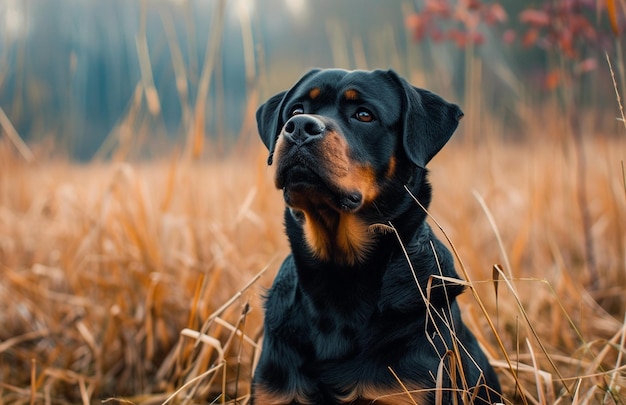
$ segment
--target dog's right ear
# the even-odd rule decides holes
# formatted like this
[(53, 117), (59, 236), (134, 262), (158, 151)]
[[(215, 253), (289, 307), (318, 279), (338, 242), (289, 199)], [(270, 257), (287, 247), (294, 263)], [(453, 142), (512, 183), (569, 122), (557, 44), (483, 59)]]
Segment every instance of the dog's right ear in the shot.
[(287, 91), (284, 91), (272, 97), (257, 109), (256, 117), (259, 134), (263, 142), (269, 151), (268, 165), (272, 164), (274, 149), (277, 138), (283, 125), (281, 115), (282, 117), (281, 110), (282, 103)]

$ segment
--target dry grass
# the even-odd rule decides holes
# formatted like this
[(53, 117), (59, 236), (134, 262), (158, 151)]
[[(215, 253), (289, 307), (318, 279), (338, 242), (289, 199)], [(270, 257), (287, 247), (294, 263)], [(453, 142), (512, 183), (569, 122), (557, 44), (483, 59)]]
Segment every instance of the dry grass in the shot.
[[(5, 138), (0, 140), (0, 403), (170, 403), (221, 403), (245, 400), (262, 323), (260, 297), (288, 248), (282, 230), (282, 200), (274, 189), (261, 142), (225, 158), (197, 164), (174, 158), (150, 163), (81, 165), (52, 161), (25, 164)], [(454, 140), (431, 164), (435, 194), (431, 212), (455, 246), (475, 292), (487, 311), (483, 313), (470, 292), (463, 296), (465, 317), (497, 367), (509, 402), (516, 403), (624, 403), (626, 385), (624, 369), (626, 262), (626, 192), (620, 166), (626, 150), (626, 138), (591, 138), (585, 144), (588, 160), (589, 211), (600, 279), (592, 284), (585, 262), (580, 211), (576, 205), (575, 153), (563, 137), (552, 136), (547, 136), (510, 144), (491, 137), (476, 145)], [(486, 319), (492, 321), (503, 346), (500, 347)], [(505, 362), (508, 355), (514, 371)]]
[[(215, 360), (237, 355), (243, 346), (241, 367), (235, 362), (224, 363), (228, 393), (246, 392), (246, 382), (233, 390), (235, 379), (250, 380), (250, 342), (232, 333), (230, 324), (243, 328), (256, 341), (262, 319), (259, 303), (260, 286), (270, 283), (271, 275), (265, 275), (252, 292), (246, 292), (226, 310), (215, 312), (267, 265), (275, 265), (277, 253), (284, 252), (285, 243), (281, 230), (281, 206), (265, 174), (264, 157), (257, 153), (216, 163), (186, 164), (173, 160), (142, 164), (71, 165), (60, 161), (30, 166), (13, 159), (5, 142), (0, 159), (0, 261), (2, 276), (0, 283), (0, 403), (29, 402), (31, 396), (48, 401), (90, 402), (93, 398), (132, 396), (138, 403), (158, 392), (168, 393), (206, 371)], [(193, 331), (206, 330), (214, 337), (235, 340), (196, 345)], [(221, 392), (221, 379), (206, 389)], [(249, 303), (250, 312), (241, 315)]]

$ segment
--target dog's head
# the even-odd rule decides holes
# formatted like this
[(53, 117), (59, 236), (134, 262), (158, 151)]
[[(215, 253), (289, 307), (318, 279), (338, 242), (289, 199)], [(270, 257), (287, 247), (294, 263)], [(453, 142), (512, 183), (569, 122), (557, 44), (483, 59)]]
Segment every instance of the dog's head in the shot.
[(317, 257), (329, 260), (347, 257), (346, 263), (359, 262), (367, 251), (367, 231), (371, 225), (384, 219), (371, 213), (381, 209), (378, 203), (382, 195), (392, 188), (399, 189), (413, 178), (416, 171), (422, 170), (449, 139), (463, 115), (459, 107), (428, 91), (414, 87), (392, 71), (349, 71), (332, 69), (310, 71), (291, 88), (272, 97), (256, 111), (259, 134), (269, 151), (268, 163), (276, 165), (275, 186), (283, 191), (284, 199), (296, 219), (304, 225), (308, 245)]

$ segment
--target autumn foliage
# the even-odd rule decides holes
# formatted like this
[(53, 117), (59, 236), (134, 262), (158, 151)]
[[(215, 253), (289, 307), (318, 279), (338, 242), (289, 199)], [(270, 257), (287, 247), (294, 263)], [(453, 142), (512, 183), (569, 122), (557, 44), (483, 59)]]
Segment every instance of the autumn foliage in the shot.
[(406, 20), (407, 27), (413, 32), (413, 37), (417, 42), (429, 38), (436, 42), (445, 41), (451, 41), (461, 48), (469, 44), (483, 44), (486, 38), (480, 28), (481, 24), (489, 26), (506, 22), (508, 18), (506, 11), (499, 3), (488, 3), (477, 0), (470, 0), (455, 2), (444, 0), (427, 0), (423, 9), (416, 13), (409, 15)]
[(501, 42), (508, 47), (518, 47), (519, 52), (535, 49), (541, 49), (549, 54), (561, 57), (571, 62), (569, 71), (565, 72), (561, 67), (546, 67), (542, 83), (545, 90), (553, 90), (565, 83), (570, 83), (581, 75), (596, 69), (603, 53), (614, 48), (614, 40), (621, 34), (626, 23), (626, 6), (614, 0), (543, 0), (527, 6), (514, 6), (513, 2), (499, 1), (467, 0), (426, 0), (423, 7), (406, 18), (406, 24), (416, 42), (430, 40), (437, 43), (444, 42), (451, 42), (461, 49), (480, 46), (486, 43), (488, 37), (500, 38)]
[(548, 50), (559, 50), (567, 57), (575, 59), (581, 57), (580, 46), (601, 44), (607, 45), (611, 36), (619, 35), (624, 14), (619, 15), (614, 0), (554, 0), (539, 2), (521, 10), (516, 16), (509, 16), (501, 2), (496, 2), (477, 0), (426, 0), (423, 8), (407, 17), (406, 23), (416, 41), (430, 39), (437, 42), (444, 41), (451, 41), (462, 48), (469, 44), (480, 45), (486, 42), (486, 30), (497, 28), (506, 44), (520, 43), (523, 47), (538, 47)]

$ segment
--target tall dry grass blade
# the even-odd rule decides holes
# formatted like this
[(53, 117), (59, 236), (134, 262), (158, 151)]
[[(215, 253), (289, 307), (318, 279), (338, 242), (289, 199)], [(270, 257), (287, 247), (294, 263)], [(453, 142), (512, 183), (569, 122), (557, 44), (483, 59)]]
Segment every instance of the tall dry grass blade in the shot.
[(624, 163), (624, 161), (621, 161), (622, 176), (624, 193), (626, 198), (626, 169)]
[(245, 74), (247, 88), (256, 85), (256, 57), (254, 48), (255, 48), (254, 38), (252, 32), (252, 24), (250, 16), (250, 7), (246, 4), (242, 3), (241, 8), (242, 8), (238, 14), (240, 24), (240, 28), (242, 36), (243, 53)]
[(191, 122), (192, 116), (191, 108), (189, 100), (189, 80), (182, 51), (180, 45), (173, 20), (170, 14), (159, 8), (159, 14), (165, 31), (165, 35), (167, 39), (171, 57), (172, 66), (174, 71), (176, 87), (180, 102), (182, 115), (181, 126), (183, 133), (188, 133)]
[(144, 91), (141, 79), (139, 79), (133, 92), (124, 116), (108, 134), (95, 153), (92, 159), (94, 161), (104, 160), (109, 153), (112, 153), (112, 161), (122, 161), (126, 159), (131, 151), (135, 135), (136, 127), (140, 119), (141, 113), (142, 99)]
[[(260, 347), (257, 342), (244, 333), (242, 329), (243, 325), (239, 328), (240, 327), (235, 326), (219, 317), (214, 319), (215, 323), (223, 327), (242, 339), (242, 341), (254, 347)], [(248, 315), (250, 309), (248, 303), (246, 303), (242, 312), (242, 318)]]
[(146, 342), (144, 355), (147, 360), (151, 362), (153, 361), (156, 346), (155, 341), (156, 339), (153, 332), (155, 328), (154, 311), (155, 292), (159, 281), (157, 277), (151, 277), (146, 295), (145, 302), (146, 313), (144, 322), (145, 336)]
[(503, 259), (504, 260), (508, 277), (512, 279), (512, 270), (510, 262), (499, 230), (494, 218), (485, 201), (483, 197), (475, 190), (472, 193), (474, 197), (478, 202), (486, 216), (488, 220), (492, 230), (495, 236)]
[(187, 328), (192, 329), (194, 326), (197, 313), (201, 296), (201, 293), (203, 289), (206, 273), (202, 273), (198, 275), (198, 281), (195, 283), (196, 287), (194, 293), (191, 303), (189, 315), (188, 317)]
[[(262, 86), (265, 79), (262, 66), (263, 62), (262, 57), (263, 53), (262, 42), (255, 43), (253, 33), (253, 27), (250, 6), (240, 2), (242, 9), (238, 14), (242, 41), (247, 96), (246, 98), (243, 119), (237, 139), (236, 150), (246, 150), (250, 144), (256, 140), (256, 127), (255, 112), (259, 104), (259, 90)], [(258, 17), (258, 13), (255, 13), (254, 17)]]
[(500, 266), (496, 264), (492, 268), (492, 279), (494, 290), (495, 301), (496, 311), (496, 328), (499, 329), (499, 306), (498, 308), (499, 302), (498, 296), (499, 288), (500, 272), (498, 268), (495, 266)]
[[(212, 360), (213, 356), (213, 352), (212, 348), (203, 352), (203, 356), (201, 358), (205, 361), (201, 362), (196, 359), (194, 366), (194, 369), (198, 372), (208, 367), (209, 364), (213, 364), (220, 362), (227, 364), (227, 353), (229, 350), (233, 335), (235, 334), (231, 333), (222, 345), (223, 349), (223, 353), (218, 355), (216, 360)], [(207, 381), (203, 383), (207, 390), (203, 390), (199, 383), (195, 385), (188, 396), (191, 400), (199, 391), (210, 391), (216, 384), (216, 379), (220, 376), (218, 373), (211, 375)], [(222, 336), (224, 328), (219, 324), (213, 330), (212, 335), (217, 336)], [(219, 383), (221, 393), (218, 399), (224, 394), (225, 390), (221, 383)], [(227, 371), (226, 367), (222, 373), (222, 377), (224, 378)]]
[(620, 92), (619, 91), (610, 59), (610, 58), (607, 51), (605, 54), (608, 66), (610, 71), (612, 82), (620, 112), (621, 116), (621, 120), (625, 128), (626, 128), (626, 119), (623, 106), (621, 100)]
[[(520, 316), (516, 315), (515, 320), (515, 329), (514, 333), (515, 345), (515, 352), (516, 360), (515, 367), (515, 371), (519, 376), (520, 368), (522, 364), (520, 361), (521, 355), (521, 351), (520, 326), (520, 322), (519, 317)], [(515, 386), (515, 391), (514, 393), (516, 399), (518, 395), (523, 395), (523, 394), (521, 385), (517, 384)]]
[(43, 329), (41, 330), (37, 330), (23, 334), (24, 335), (15, 336), (0, 342), (0, 354), (9, 350), (14, 346), (19, 345), (26, 342), (33, 341), (37, 340), (50, 335), (50, 331), (47, 329)]
[[(619, 369), (622, 363), (625, 351), (626, 351), (626, 313), (623, 320), (623, 326), (620, 332), (620, 339), (617, 356), (615, 363), (615, 370)], [(607, 391), (604, 400), (607, 404), (610, 397), (610, 394), (617, 385), (616, 383), (619, 376), (619, 372), (613, 372), (610, 380), (608, 386)]]
[(91, 351), (94, 357), (95, 363), (95, 372), (96, 378), (101, 377), (101, 368), (102, 360), (96, 339), (93, 334), (85, 324), (83, 321), (78, 321), (76, 324), (76, 328), (83, 339)]
[(9, 139), (13, 144), (20, 154), (26, 161), (30, 163), (34, 160), (34, 155), (19, 135), (19, 134), (2, 108), (0, 106), (0, 125)]
[[(458, 396), (456, 395), (459, 390), (456, 386), (456, 374), (457, 364), (456, 355), (453, 350), (449, 350), (441, 357), (437, 370), (436, 379), (435, 404), (440, 405), (444, 405), (443, 396), (445, 391), (450, 391), (449, 393), (452, 398), (452, 404), (457, 405), (458, 403)], [(444, 387), (444, 381), (446, 378), (446, 370), (451, 383), (451, 387)], [(448, 365), (446, 368), (446, 359)], [(448, 405), (448, 403), (444, 404)]]
[[(223, 344), (215, 337), (192, 330), (188, 329), (184, 329), (180, 334), (187, 337), (194, 339), (197, 344), (199, 342), (203, 344), (200, 354), (196, 358), (190, 370), (187, 374), (187, 382), (193, 381), (198, 382), (202, 381), (197, 379), (198, 376), (203, 376), (208, 377), (211, 376), (200, 371), (206, 369), (211, 359), (212, 354), (215, 350), (217, 354), (217, 359), (211, 363), (216, 364), (221, 364), (226, 365), (226, 350), (227, 344)], [(195, 391), (199, 388), (196, 383), (192, 388), (192, 392), (189, 393), (188, 398), (190, 399), (194, 397)], [(207, 382), (207, 386), (212, 386), (212, 380), (217, 376), (217, 372), (211, 375), (212, 379)], [(219, 331), (214, 335), (219, 336)], [(184, 384), (189, 387), (191, 385)]]
[(388, 369), (393, 376), (400, 385), (403, 390), (403, 392), (405, 392), (407, 396), (413, 404), (414, 405), (418, 405), (415, 401), (415, 400), (406, 386), (393, 369), (392, 367), (388, 366)]
[(270, 265), (268, 265), (259, 272), (240, 290), (225, 303), (215, 311), (208, 318), (201, 329), (200, 333), (204, 335), (207, 331), (212, 321), (219, 316), (237, 300), (242, 296), (244, 292), (254, 285), (260, 278), (268, 269)]
[(216, 65), (219, 61), (218, 59), (225, 20), (226, 4), (226, 0), (217, 0), (211, 26), (209, 31), (202, 69), (199, 81), (193, 115), (193, 122), (188, 135), (185, 155), (187, 159), (194, 159), (200, 156), (204, 148), (205, 124), (206, 108), (211, 80)]
[(159, 115), (161, 111), (161, 107), (158, 92), (155, 85), (149, 50), (147, 41), (146, 24), (147, 0), (142, 0), (141, 17), (140, 29), (135, 37), (135, 42), (138, 58), (142, 83), (145, 97), (149, 112), (155, 117)]
[(114, 397), (112, 398), (107, 398), (102, 400), (101, 403), (103, 404), (107, 404), (110, 402), (115, 402), (115, 405), (124, 404), (132, 405), (136, 405), (136, 402), (129, 399), (123, 398)]
[(36, 395), (36, 379), (37, 381), (36, 374), (36, 359), (34, 358), (32, 359), (31, 360), (31, 368), (30, 389), (30, 405), (35, 405)]
[(91, 403), (89, 389), (87, 388), (85, 378), (81, 375), (78, 382), (80, 395), (83, 403), (83, 405), (90, 405)]
[(177, 153), (173, 153), (169, 166), (165, 183), (166, 187), (164, 195), (160, 205), (160, 210), (163, 212), (168, 211), (171, 206), (173, 200), (175, 195), (176, 186), (180, 183), (177, 179), (178, 175), (178, 166), (179, 154), (177, 150)]
[(539, 376), (539, 368), (536, 357), (529, 340), (526, 338), (526, 344), (532, 361), (533, 367), (535, 371), (535, 381), (537, 389), (537, 395), (539, 399), (540, 405), (548, 405), (546, 401), (545, 394), (542, 388), (543, 387), (542, 380)]
[[(241, 366), (243, 362), (243, 355), (244, 341), (246, 337), (247, 337), (243, 331), (245, 327), (247, 317), (250, 311), (250, 307), (249, 302), (246, 302), (242, 312), (242, 319), (241, 326), (234, 333), (239, 335), (239, 349), (237, 353), (237, 362), (235, 379), (235, 383), (234, 394), (235, 398), (239, 397), (239, 383), (242, 377), (240, 373), (241, 373)], [(252, 348), (256, 348), (256, 342), (251, 341)]]
[[(249, 308), (249, 304), (247, 303), (243, 306), (241, 315), (238, 320), (233, 332), (228, 339), (225, 346), (230, 349), (234, 342), (238, 340), (237, 336), (241, 335), (240, 342), (243, 342), (243, 337), (244, 335), (243, 330), (248, 313)], [(224, 371), (222, 381), (222, 393), (221, 397), (222, 401), (222, 404), (224, 404), (226, 400), (227, 373)], [(239, 376), (239, 372), (241, 364), (241, 359), (240, 355), (241, 353), (242, 345), (239, 346), (240, 349), (238, 354), (239, 356), (239, 360), (236, 368), (237, 376)], [(234, 394), (235, 398), (238, 396), (237, 394), (239, 378), (235, 378), (235, 383), (236, 381)]]
[(166, 405), (173, 400), (190, 386), (202, 380), (208, 376), (214, 373), (225, 367), (225, 363), (219, 363), (219, 364), (207, 370), (203, 373), (186, 382), (182, 385), (164, 401), (163, 401), (161, 405)]
[[(626, 60), (624, 56), (622, 48), (623, 48), (622, 43), (620, 36), (615, 36), (615, 42), (616, 58), (618, 63), (617, 66), (619, 74), (620, 82), (622, 89), (626, 88), (626, 66), (625, 62)], [(620, 0), (625, 18), (626, 16), (626, 0)]]

